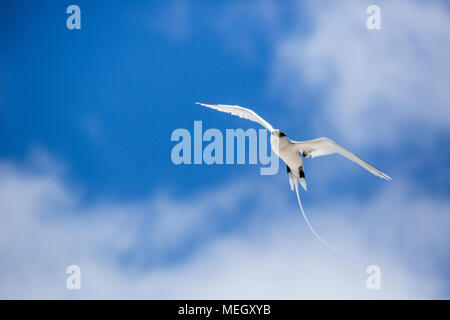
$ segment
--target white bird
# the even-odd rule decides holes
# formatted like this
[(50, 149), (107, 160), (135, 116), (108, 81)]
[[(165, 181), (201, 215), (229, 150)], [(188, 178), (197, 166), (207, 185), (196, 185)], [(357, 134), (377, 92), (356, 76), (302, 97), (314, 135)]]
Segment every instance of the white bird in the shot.
[(294, 141), (289, 139), (282, 131), (275, 129), (266, 121), (252, 110), (235, 105), (209, 104), (196, 102), (197, 104), (220, 111), (225, 112), (259, 123), (271, 133), (270, 141), (272, 150), (286, 163), (289, 176), (289, 180), (292, 192), (295, 188), (300, 209), (312, 233), (324, 244), (337, 251), (337, 249), (329, 244), (318, 235), (311, 225), (303, 210), (298, 191), (298, 181), (306, 191), (307, 190), (302, 157), (315, 157), (337, 153), (356, 163), (373, 174), (381, 178), (388, 180), (392, 180), (391, 178), (348, 150), (329, 139), (324, 137), (305, 141)]

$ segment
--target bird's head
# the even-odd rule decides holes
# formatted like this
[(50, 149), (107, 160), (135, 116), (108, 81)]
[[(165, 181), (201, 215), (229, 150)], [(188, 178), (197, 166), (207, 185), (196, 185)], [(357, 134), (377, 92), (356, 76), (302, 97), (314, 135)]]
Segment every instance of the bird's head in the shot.
[(280, 138), (284, 136), (286, 136), (285, 133), (279, 130), (275, 130), (272, 132), (272, 136), (273, 135)]

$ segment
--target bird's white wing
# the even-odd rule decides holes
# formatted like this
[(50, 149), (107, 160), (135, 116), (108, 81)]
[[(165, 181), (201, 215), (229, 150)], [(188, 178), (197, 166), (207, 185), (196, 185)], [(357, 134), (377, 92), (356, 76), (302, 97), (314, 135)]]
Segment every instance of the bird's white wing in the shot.
[(210, 108), (220, 111), (229, 113), (233, 115), (253, 121), (259, 123), (272, 133), (274, 129), (270, 124), (257, 114), (253, 110), (249, 109), (235, 105), (208, 104), (196, 102), (198, 104)]
[(337, 153), (358, 164), (373, 174), (381, 178), (388, 180), (392, 180), (389, 176), (375, 168), (373, 166), (351, 152), (328, 138), (323, 137), (318, 139), (296, 142), (292, 141), (297, 147), (298, 151), (302, 153), (313, 158), (319, 156), (327, 155)]

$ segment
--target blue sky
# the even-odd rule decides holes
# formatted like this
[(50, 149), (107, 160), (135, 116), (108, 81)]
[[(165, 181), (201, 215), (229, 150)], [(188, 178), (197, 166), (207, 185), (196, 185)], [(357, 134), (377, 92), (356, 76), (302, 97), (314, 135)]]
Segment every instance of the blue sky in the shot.
[[(179, 0), (151, 3), (144, 1), (79, 1), (75, 3), (47, 1), (11, 1), (0, 4), (0, 238), (0, 298), (83, 298), (231, 298), (235, 297), (260, 298), (449, 298), (449, 188), (450, 58), (449, 10), (443, 2), (375, 1), (381, 8), (382, 30), (366, 29), (366, 8), (373, 2), (297, 1), (228, 1), (211, 3)], [(311, 235), (298, 211), (283, 164), (276, 176), (259, 176), (259, 165), (173, 165), (170, 156), (174, 143), (169, 139), (174, 129), (185, 128), (192, 132), (194, 120), (203, 120), (203, 128), (258, 128), (254, 123), (194, 105), (195, 101), (249, 106), (296, 141), (327, 136), (360, 155), (393, 178), (389, 183), (374, 177), (347, 160), (336, 156), (304, 160), (309, 190), (301, 195), (309, 218), (323, 237), (346, 252), (342, 257), (328, 251)], [(65, 267), (70, 264), (81, 265), (84, 287), (79, 293), (65, 289)], [(365, 288), (365, 268), (371, 264), (379, 264), (383, 273), (383, 289), (376, 293)], [(81, 9), (81, 30), (66, 29), (66, 7), (76, 3)]]

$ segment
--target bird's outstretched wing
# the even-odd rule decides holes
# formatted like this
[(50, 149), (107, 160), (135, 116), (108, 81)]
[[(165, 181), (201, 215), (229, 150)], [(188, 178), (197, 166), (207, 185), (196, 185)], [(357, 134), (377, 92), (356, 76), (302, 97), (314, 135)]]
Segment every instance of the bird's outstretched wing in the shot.
[(351, 152), (328, 138), (323, 137), (317, 139), (305, 141), (293, 142), (297, 147), (298, 151), (304, 155), (309, 156), (313, 158), (319, 156), (327, 155), (337, 153), (358, 164), (373, 174), (381, 178), (388, 180), (392, 180), (389, 176), (375, 168), (373, 166)]
[(229, 113), (233, 115), (253, 121), (259, 123), (272, 133), (274, 129), (270, 124), (257, 114), (253, 110), (249, 109), (235, 105), (208, 104), (196, 102), (198, 104), (210, 108), (220, 111)]

